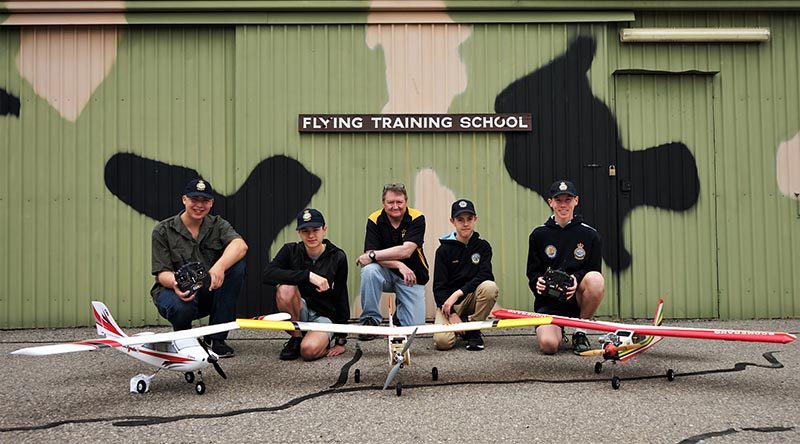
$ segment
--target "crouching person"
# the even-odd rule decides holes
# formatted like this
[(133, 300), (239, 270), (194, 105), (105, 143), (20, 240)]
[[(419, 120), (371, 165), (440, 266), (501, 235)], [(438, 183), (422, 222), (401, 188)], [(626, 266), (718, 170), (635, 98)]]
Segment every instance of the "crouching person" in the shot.
[[(276, 286), (276, 303), (278, 310), (288, 313), (293, 321), (325, 323), (348, 323), (350, 312), (347, 284), (348, 265), (345, 252), (325, 238), (327, 227), (323, 216), (318, 210), (310, 208), (301, 211), (297, 218), (297, 233), (302, 241), (285, 244), (264, 270), (262, 277), (264, 283)], [(293, 360), (301, 357), (305, 360), (314, 360), (325, 356), (332, 357), (344, 353), (347, 335), (321, 332), (308, 332), (303, 337), (300, 331), (289, 331), (290, 336), (279, 356), (281, 360)]]
[[(481, 239), (474, 227), (478, 219), (473, 203), (465, 198), (452, 203), (450, 222), (454, 225), (455, 231), (441, 238), (435, 257), (435, 261), (433, 291), (437, 307), (435, 320), (436, 324), (454, 324), (466, 321), (482, 321), (488, 317), (497, 299), (499, 291), (492, 272), (492, 249), (488, 241)], [(466, 341), (466, 350), (478, 351), (484, 349), (484, 341), (479, 330), (463, 332), (462, 338)], [(438, 350), (450, 350), (456, 343), (456, 334), (452, 332), (434, 334), (434, 343)]]

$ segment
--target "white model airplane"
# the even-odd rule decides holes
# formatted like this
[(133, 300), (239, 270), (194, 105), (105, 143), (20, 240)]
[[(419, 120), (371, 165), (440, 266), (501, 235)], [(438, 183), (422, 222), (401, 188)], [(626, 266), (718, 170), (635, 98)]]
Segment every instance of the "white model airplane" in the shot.
[(165, 333), (141, 333), (134, 336), (127, 336), (117, 324), (106, 306), (102, 302), (92, 301), (93, 313), (98, 334), (106, 339), (91, 339), (78, 342), (23, 348), (10, 354), (37, 356), (96, 350), (104, 348), (114, 348), (132, 357), (158, 368), (152, 375), (138, 375), (131, 380), (131, 390), (136, 390), (139, 394), (149, 391), (150, 381), (161, 369), (183, 372), (185, 380), (189, 383), (195, 382), (195, 371), (199, 377), (194, 387), (197, 394), (202, 395), (206, 390), (201, 371), (212, 365), (222, 378), (227, 378), (218, 362), (218, 356), (207, 348), (202, 341), (198, 341), (199, 337), (216, 333), (233, 330), (239, 328), (237, 323), (233, 322)]
[[(466, 322), (455, 324), (427, 324), (416, 326), (408, 326), (394, 327), (392, 320), (393, 316), (390, 309), (389, 320), (390, 326), (373, 326), (292, 321), (279, 321), (264, 319), (237, 319), (236, 321), (241, 328), (251, 328), (281, 331), (313, 331), (364, 335), (385, 336), (388, 342), (389, 362), (393, 366), (386, 378), (383, 389), (387, 388), (395, 378), (400, 368), (411, 363), (409, 349), (416, 335), (450, 332), (457, 332), (496, 328), (528, 327), (548, 324), (552, 321), (550, 317), (539, 317), (516, 319), (506, 319)], [(438, 380), (438, 369), (434, 366), (431, 371), (433, 380)], [(399, 381), (396, 385), (396, 393), (398, 397), (402, 394), (402, 385)], [(354, 382), (360, 382), (360, 370), (356, 369), (354, 373)]]

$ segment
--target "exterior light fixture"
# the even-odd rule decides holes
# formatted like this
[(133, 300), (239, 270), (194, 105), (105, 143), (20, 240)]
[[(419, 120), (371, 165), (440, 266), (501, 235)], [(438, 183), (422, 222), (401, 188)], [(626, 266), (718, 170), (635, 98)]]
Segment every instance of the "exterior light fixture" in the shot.
[(668, 43), (681, 42), (767, 42), (770, 37), (770, 28), (623, 28), (620, 32), (620, 42), (637, 42), (641, 43), (660, 42)]

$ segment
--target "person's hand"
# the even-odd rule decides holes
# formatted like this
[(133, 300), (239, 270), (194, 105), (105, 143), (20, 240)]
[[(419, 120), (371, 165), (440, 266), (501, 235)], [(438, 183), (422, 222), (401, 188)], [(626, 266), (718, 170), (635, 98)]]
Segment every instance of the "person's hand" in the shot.
[(362, 267), (367, 265), (373, 261), (369, 257), (368, 253), (362, 253), (356, 260), (356, 265)]
[(225, 273), (221, 266), (215, 265), (211, 267), (208, 271), (208, 273), (211, 279), (211, 282), (209, 287), (209, 291), (212, 291), (218, 288), (222, 285), (224, 281)]
[(329, 283), (327, 279), (313, 272), (309, 272), (309, 280), (311, 284), (315, 286), (318, 292), (322, 292), (326, 291), (330, 289)]
[(415, 285), (417, 281), (416, 277), (413, 271), (407, 266), (401, 262), (398, 269), (402, 276), (406, 285), (411, 286)]
[(195, 299), (196, 293), (191, 293), (188, 291), (181, 291), (177, 283), (177, 280), (173, 278), (173, 282), (172, 287), (173, 290), (179, 298), (184, 302), (190, 302)]
[(544, 279), (541, 275), (540, 277), (537, 278), (537, 279), (535, 287), (537, 291), (537, 293), (542, 294), (543, 294), (546, 287)]
[(341, 345), (335, 345), (329, 349), (327, 353), (327, 357), (332, 357), (337, 356), (345, 352), (345, 347)]
[(572, 285), (569, 287), (565, 288), (567, 298), (565, 299), (570, 299), (576, 293), (577, 287), (577, 281), (574, 275), (571, 275), (572, 279)]
[[(441, 308), (443, 313), (445, 317), (450, 318), (452, 313), (451, 314), (452, 307), (457, 301), (460, 296), (464, 293), (459, 289), (454, 292), (446, 299)], [(459, 320), (460, 323), (460, 317)]]

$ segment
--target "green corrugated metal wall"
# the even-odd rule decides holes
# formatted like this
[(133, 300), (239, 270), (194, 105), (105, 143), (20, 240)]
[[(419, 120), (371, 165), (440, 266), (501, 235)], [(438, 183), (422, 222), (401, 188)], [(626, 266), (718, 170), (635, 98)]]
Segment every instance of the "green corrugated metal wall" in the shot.
[[(684, 283), (679, 280), (684, 276), (668, 277), (676, 283), (662, 288), (661, 292), (673, 288), (672, 297), (717, 289), (716, 301), (720, 317), (733, 318), (797, 316), (800, 311), (800, 289), (795, 271), (799, 264), (800, 234), (798, 230), (797, 201), (780, 194), (776, 182), (776, 158), (779, 144), (792, 138), (800, 127), (800, 91), (795, 74), (800, 67), (800, 15), (788, 13), (650, 13), (637, 15), (636, 27), (768, 27), (773, 37), (768, 44), (708, 44), (660, 45), (620, 44), (615, 52), (616, 70), (642, 70), (662, 73), (703, 72), (703, 76), (671, 76), (660, 85), (669, 88), (669, 97), (653, 97), (658, 87), (643, 95), (644, 104), (635, 117), (656, 119), (660, 117), (652, 104), (677, 99), (679, 107), (661, 124), (650, 121), (655, 132), (644, 132), (635, 128), (637, 121), (621, 132), (627, 144), (632, 145), (663, 130), (673, 137), (693, 141), (689, 146), (705, 146), (709, 153), (696, 152), (701, 169), (702, 190), (696, 212), (698, 225), (712, 225), (709, 230), (696, 229), (699, 252), (682, 241), (664, 252), (662, 240), (654, 252), (647, 241), (638, 244), (659, 262), (687, 260), (687, 269), (672, 270), (690, 274)], [(673, 309), (673, 316), (711, 316), (717, 307), (704, 307), (697, 312), (687, 300)], [(661, 215), (641, 214), (641, 239), (649, 241), (645, 233), (663, 233), (658, 227)], [(623, 289), (622, 299), (642, 300), (634, 282), (632, 295)], [(665, 272), (647, 262), (650, 276)], [(634, 269), (628, 280), (644, 279)], [(625, 92), (617, 91), (617, 111), (622, 112), (619, 97)], [(648, 291), (657, 291), (652, 284), (641, 282)], [(693, 81), (682, 80), (678, 78), (691, 77)]]
[[(798, 72), (798, 14), (643, 13), (632, 26), (769, 26), (774, 39), (766, 44), (619, 44), (618, 23), (577, 25), (565, 23), (384, 25), (379, 29), (361, 24), (95, 28), (116, 40), (116, 57), (79, 116), (72, 122), (20, 75), (17, 59), (22, 37), (19, 28), (0, 28), (0, 85), (22, 98), (21, 117), (0, 117), (0, 154), (3, 158), (0, 186), (0, 328), (89, 325), (88, 300), (103, 299), (123, 325), (162, 324), (149, 298), (150, 232), (155, 221), (132, 210), (104, 188), (104, 162), (119, 151), (197, 169), (225, 195), (234, 192), (260, 160), (279, 153), (295, 158), (324, 182), (309, 204), (324, 210), (330, 226), (329, 236), (354, 258), (362, 246), (365, 216), (380, 205), (380, 187), (387, 181), (408, 183), (412, 205), (421, 207), (457, 197), (473, 198), (481, 216), (477, 231), (493, 243), (502, 306), (530, 309), (531, 302), (524, 275), (528, 232), (550, 214), (541, 197), (510, 179), (503, 163), (504, 136), (499, 134), (298, 135), (296, 128), (297, 113), (380, 113), (388, 105), (413, 109), (415, 102), (391, 102), (398, 97), (435, 94), (430, 85), (448, 89), (453, 71), (421, 70), (418, 84), (391, 85), (387, 79), (387, 51), (405, 51), (403, 42), (424, 46), (427, 40), (462, 39), (457, 53), (465, 67), (466, 87), (448, 90), (451, 98), (419, 112), (493, 112), (494, 97), (508, 84), (560, 55), (577, 34), (592, 35), (599, 47), (589, 74), (592, 92), (617, 115), (622, 141), (630, 150), (673, 140), (683, 140), (696, 157), (702, 186), (698, 204), (685, 214), (638, 208), (628, 218), (623, 229), (635, 262), (617, 276), (605, 267), (608, 289), (599, 315), (649, 316), (658, 295), (668, 298), (667, 316), (740, 318), (800, 315), (800, 279), (793, 276), (800, 239), (794, 201), (777, 193), (774, 167), (777, 146), (800, 130), (800, 91), (791, 73)], [(76, 28), (26, 28), (25, 33), (36, 41), (58, 40)], [(447, 207), (426, 209), (432, 237), (446, 230)], [(297, 239), (290, 224), (271, 245), (251, 245), (251, 252), (269, 249), (272, 255), (283, 242)], [(353, 269), (350, 280), (351, 300), (355, 300), (359, 276)], [(385, 37), (381, 45), (370, 44), (370, 32)], [(425, 51), (404, 54), (426, 63)], [(427, 255), (432, 260), (435, 244), (427, 242)], [(69, 57), (64, 51), (38, 57)]]

